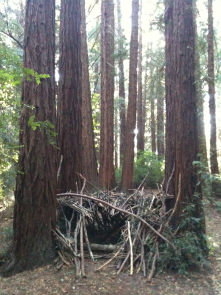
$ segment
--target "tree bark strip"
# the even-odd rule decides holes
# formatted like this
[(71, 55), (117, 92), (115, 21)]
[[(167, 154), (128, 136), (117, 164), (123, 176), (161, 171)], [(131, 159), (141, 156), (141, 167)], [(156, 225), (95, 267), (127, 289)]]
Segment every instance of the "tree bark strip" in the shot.
[(134, 184), (133, 183), (133, 178), (134, 156), (134, 137), (135, 133), (134, 132), (136, 124), (136, 117), (137, 83), (137, 74), (138, 52), (138, 24), (139, 4), (139, 0), (132, 0), (132, 27), (130, 47), (130, 55), (129, 78), (129, 94), (127, 115), (126, 130), (126, 134), (124, 154), (123, 162), (122, 175), (122, 190), (132, 189)]
[(45, 128), (33, 130), (28, 123), (31, 116), (35, 117), (34, 122), (42, 122), (49, 121), (55, 125), (55, 4), (54, 0), (29, 0), (26, 4), (24, 41), (24, 57), (23, 62), (24, 68), (28, 68), (33, 70), (39, 74), (49, 74), (50, 78), (42, 79), (40, 84), (36, 83), (35, 76), (28, 80), (24, 78), (22, 84), (22, 110), (20, 120), (20, 126), (19, 143), (20, 147), (18, 166), (19, 164), (19, 171), (17, 175), (16, 184), (13, 227), (14, 231), (13, 244), (12, 262), (5, 271), (5, 275), (8, 275), (45, 264), (53, 259), (54, 254), (52, 231), (55, 227), (56, 218), (55, 211), (55, 192), (54, 190), (56, 178), (55, 158), (56, 150), (54, 146), (50, 145), (48, 136)]

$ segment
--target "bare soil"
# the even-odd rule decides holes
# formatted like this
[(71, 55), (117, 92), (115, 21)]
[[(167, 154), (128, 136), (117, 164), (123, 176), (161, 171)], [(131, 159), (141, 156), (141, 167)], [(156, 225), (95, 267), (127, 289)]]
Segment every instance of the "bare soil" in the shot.
[[(217, 206), (207, 205), (206, 210), (207, 235), (209, 240), (210, 253), (209, 260), (211, 264), (209, 268), (197, 272), (190, 270), (187, 275), (180, 275), (170, 272), (165, 272), (157, 274), (150, 284), (145, 277), (143, 277), (141, 273), (130, 276), (127, 271), (117, 276), (116, 273), (116, 268), (114, 264), (97, 273), (93, 270), (105, 262), (100, 260), (95, 264), (87, 260), (86, 267), (87, 278), (77, 279), (75, 275), (75, 267), (65, 267), (58, 272), (53, 265), (48, 265), (34, 270), (21, 273), (9, 278), (2, 278), (0, 275), (0, 295), (29, 294), (33, 294), (38, 295), (43, 294), (65, 294), (86, 295), (90, 294), (103, 295), (103, 294), (110, 295), (116, 294), (120, 295), (159, 294), (169, 295), (182, 294), (194, 295), (198, 294), (212, 295), (221, 294), (221, 213)], [(0, 212), (0, 263), (2, 258), (11, 244), (12, 232), (12, 208)]]

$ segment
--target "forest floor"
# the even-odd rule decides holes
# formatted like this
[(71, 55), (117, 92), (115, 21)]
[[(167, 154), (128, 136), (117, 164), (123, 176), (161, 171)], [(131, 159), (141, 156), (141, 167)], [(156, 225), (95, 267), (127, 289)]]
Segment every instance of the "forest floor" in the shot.
[[(105, 262), (99, 260), (96, 265), (88, 260), (86, 262), (86, 278), (76, 279), (74, 267), (64, 267), (62, 270), (58, 271), (51, 265), (18, 274), (8, 278), (2, 278), (0, 275), (0, 295), (8, 295), (17, 294), (21, 295), (30, 294), (40, 295), (52, 294), (99, 295), (115, 295), (137, 295), (141, 294), (150, 295), (150, 294), (157, 295), (172, 295), (181, 294), (204, 295), (221, 294), (221, 201), (217, 200), (213, 206), (209, 204), (206, 205), (206, 216), (207, 234), (209, 241), (209, 246), (211, 250), (209, 255), (210, 267), (200, 271), (190, 271), (185, 275), (180, 275), (170, 272), (157, 273), (150, 284), (140, 273), (130, 276), (128, 272), (123, 273), (117, 276), (116, 273), (116, 267), (112, 266), (102, 270), (102, 272), (94, 272), (94, 269)], [(0, 211), (0, 264), (2, 255), (6, 252), (11, 243), (12, 233), (12, 207), (4, 211)]]

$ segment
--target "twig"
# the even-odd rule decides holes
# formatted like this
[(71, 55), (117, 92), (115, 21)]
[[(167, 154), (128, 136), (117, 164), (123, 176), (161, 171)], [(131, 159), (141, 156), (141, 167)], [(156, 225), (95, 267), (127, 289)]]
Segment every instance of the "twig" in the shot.
[(171, 245), (174, 250), (176, 250), (176, 247), (166, 238), (162, 235), (156, 230), (148, 223), (142, 218), (139, 216), (133, 213), (117, 207), (107, 202), (100, 199), (96, 199), (96, 198), (90, 196), (73, 193), (63, 193), (61, 194), (57, 194), (57, 196), (74, 196), (87, 199), (93, 200), (94, 202), (98, 202), (108, 206), (115, 209), (116, 210), (125, 214), (130, 215), (138, 219), (154, 232), (155, 234), (165, 241)]
[(81, 190), (80, 192), (82, 195), (85, 188), (86, 182), (87, 181), (85, 177), (83, 177), (80, 173), (79, 175), (81, 179), (82, 177), (83, 181), (83, 185)]
[(81, 215), (80, 230), (80, 243), (81, 259), (81, 271), (82, 277), (86, 277), (85, 273), (84, 264), (84, 253), (83, 238), (83, 218)]
[(85, 240), (87, 245), (88, 251), (93, 262), (95, 262), (91, 248), (89, 241), (86, 227), (85, 218), (83, 218), (83, 222), (84, 230)]
[[(117, 273), (118, 274), (120, 273), (127, 261), (130, 255), (130, 251), (129, 251), (126, 256), (119, 269)], [(139, 236), (139, 232), (141, 224), (142, 223), (139, 223), (136, 236), (135, 236), (132, 246), (134, 246), (138, 236)], [(129, 234), (127, 238), (128, 240), (129, 236)]]
[(109, 264), (115, 257), (117, 257), (120, 252), (121, 252), (128, 240), (128, 238), (127, 238), (123, 245), (121, 247), (112, 257), (112, 258), (107, 261), (107, 262), (97, 269), (94, 271), (99, 271)]
[(63, 159), (63, 155), (61, 155), (61, 157), (58, 170), (57, 173), (57, 181), (58, 181), (60, 176), (61, 170)]
[(144, 246), (145, 232), (145, 228), (143, 231), (142, 237), (141, 252), (142, 257), (143, 271), (143, 275), (145, 278), (147, 274), (146, 273), (146, 266), (145, 259)]
[(24, 49), (24, 47), (22, 43), (17, 39), (14, 37), (10, 31), (8, 31), (8, 33), (4, 31), (1, 31), (1, 32), (12, 39), (18, 44), (20, 48)]
[(58, 254), (61, 259), (64, 263), (65, 264), (68, 266), (70, 266), (70, 263), (67, 261), (65, 259), (62, 255), (60, 251), (58, 251)]
[(133, 247), (131, 237), (130, 225), (130, 221), (128, 221), (128, 233), (130, 248), (130, 275), (133, 275)]
[(158, 242), (156, 242), (156, 247), (155, 254), (153, 259), (151, 271), (148, 277), (147, 281), (150, 282), (151, 282), (152, 279), (155, 271), (156, 266), (156, 262), (158, 255)]

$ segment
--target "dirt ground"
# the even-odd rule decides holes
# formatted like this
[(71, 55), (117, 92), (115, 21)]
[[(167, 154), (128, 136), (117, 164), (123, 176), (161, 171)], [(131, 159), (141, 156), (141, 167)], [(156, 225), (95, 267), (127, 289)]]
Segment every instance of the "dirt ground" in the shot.
[[(186, 275), (178, 275), (173, 273), (165, 272), (156, 275), (150, 284), (147, 279), (143, 277), (141, 273), (131, 276), (126, 272), (116, 276), (116, 268), (114, 264), (97, 273), (93, 270), (104, 263), (104, 261), (99, 261), (95, 264), (87, 260), (86, 265), (87, 278), (76, 279), (74, 267), (66, 267), (58, 271), (51, 265), (18, 274), (9, 278), (2, 278), (0, 275), (0, 295), (25, 294), (33, 294), (38, 295), (43, 294), (67, 294), (84, 295), (88, 294), (97, 295), (111, 295), (116, 294), (120, 295), (159, 294), (169, 295), (182, 294), (194, 295), (198, 294), (203, 295), (221, 294), (221, 210), (221, 201), (217, 200), (216, 206), (206, 205), (206, 212), (207, 234), (209, 240), (210, 254), (209, 259), (211, 267), (198, 272), (190, 272)], [(12, 209), (0, 212), (0, 264), (2, 255), (10, 245), (12, 234)]]

